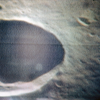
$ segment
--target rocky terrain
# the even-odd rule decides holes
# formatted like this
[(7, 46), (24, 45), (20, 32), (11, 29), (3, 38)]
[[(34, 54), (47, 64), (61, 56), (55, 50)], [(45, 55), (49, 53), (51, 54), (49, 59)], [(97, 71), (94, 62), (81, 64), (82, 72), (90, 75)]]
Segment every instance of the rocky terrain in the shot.
[[(10, 21), (11, 20), (20, 21), (24, 21), (31, 24), (38, 26), (47, 31), (51, 33), (61, 42), (62, 46), (64, 49), (65, 54), (62, 62), (56, 66), (49, 72), (42, 75), (38, 78), (29, 82), (30, 83), (24, 82), (20, 82), (9, 84), (8, 82), (7, 84), (0, 82), (1, 87), (0, 92), (1, 96), (0, 100), (99, 100), (100, 98), (100, 32), (100, 1), (98, 0), (0, 0), (0, 20)], [(22, 92), (21, 93), (26, 95), (21, 95), (16, 91), (18, 90)], [(1, 90), (3, 86), (5, 90)], [(6, 93), (8, 93), (9, 97), (7, 97)], [(23, 93), (24, 89), (27, 92)], [(10, 91), (14, 91), (12, 93), (8, 92)], [(16, 93), (19, 94), (16, 97)], [(32, 91), (31, 89), (32, 86)], [(29, 94), (26, 93), (31, 93)]]

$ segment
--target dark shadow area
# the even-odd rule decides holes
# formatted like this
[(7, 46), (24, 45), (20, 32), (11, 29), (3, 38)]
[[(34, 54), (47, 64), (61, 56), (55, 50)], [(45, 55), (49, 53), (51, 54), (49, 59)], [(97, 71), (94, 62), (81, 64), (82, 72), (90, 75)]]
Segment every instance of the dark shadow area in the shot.
[(25, 22), (21, 21), (0, 21), (0, 81), (7, 82), (25, 81), (29, 81), (34, 79), (45, 73), (49, 71), (57, 65), (61, 63), (63, 61), (64, 55), (64, 50), (59, 40), (52, 34), (46, 31), (41, 28)]

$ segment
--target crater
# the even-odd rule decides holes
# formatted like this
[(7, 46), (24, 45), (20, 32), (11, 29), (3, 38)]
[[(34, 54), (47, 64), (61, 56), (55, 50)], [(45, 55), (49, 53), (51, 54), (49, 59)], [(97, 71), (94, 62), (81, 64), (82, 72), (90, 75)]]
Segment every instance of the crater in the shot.
[(80, 25), (85, 26), (89, 26), (91, 24), (88, 19), (83, 17), (79, 17), (77, 21)]
[(58, 39), (51, 33), (45, 30), (40, 27), (33, 25), (23, 21), (18, 21), (14, 20), (8, 21), (3, 20), (1, 21), (0, 22), (0, 81), (4, 82), (5, 83), (11, 83), (19, 81), (30, 81), (36, 78), (49, 71), (62, 62), (64, 58), (64, 50), (62, 45)]
[(86, 8), (88, 8), (90, 4), (88, 3), (90, 2), (86, 1), (83, 3), (83, 7)]
[(0, 4), (0, 10), (2, 10), (2, 6)]

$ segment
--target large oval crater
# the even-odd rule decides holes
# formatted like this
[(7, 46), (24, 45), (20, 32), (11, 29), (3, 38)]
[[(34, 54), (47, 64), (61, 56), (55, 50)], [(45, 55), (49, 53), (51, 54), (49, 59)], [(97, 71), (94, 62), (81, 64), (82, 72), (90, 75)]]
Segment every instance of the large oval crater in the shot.
[(57, 65), (61, 63), (63, 61), (64, 55), (64, 50), (61, 43), (60, 42), (52, 33), (50, 33), (39, 27), (28, 23), (23, 21), (19, 21), (13, 20), (11, 21), (0, 21), (0, 81), (10, 83), (20, 81), (28, 81), (32, 80), (49, 71)]

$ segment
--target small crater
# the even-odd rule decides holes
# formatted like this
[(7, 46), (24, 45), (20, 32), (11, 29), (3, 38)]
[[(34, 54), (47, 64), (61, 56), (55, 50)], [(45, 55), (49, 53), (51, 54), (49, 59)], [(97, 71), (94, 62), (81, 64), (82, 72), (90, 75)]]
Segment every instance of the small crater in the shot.
[(64, 83), (61, 81), (56, 81), (55, 84), (55, 86), (59, 88), (64, 86)]
[(77, 20), (78, 23), (83, 26), (89, 26), (91, 24), (88, 19), (83, 17), (79, 17)]
[(79, 20), (85, 24), (89, 25), (90, 23), (88, 19), (83, 17), (78, 18), (81, 19)]
[(84, 8), (88, 8), (89, 6), (89, 2), (84, 2), (83, 5)]
[(96, 34), (93, 32), (91, 32), (90, 35), (94, 36)]
[(60, 72), (59, 72), (58, 71), (57, 76), (60, 76), (64, 73)]
[(0, 6), (0, 10), (2, 10), (2, 6)]

